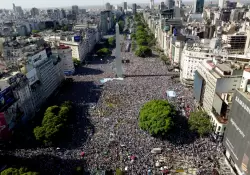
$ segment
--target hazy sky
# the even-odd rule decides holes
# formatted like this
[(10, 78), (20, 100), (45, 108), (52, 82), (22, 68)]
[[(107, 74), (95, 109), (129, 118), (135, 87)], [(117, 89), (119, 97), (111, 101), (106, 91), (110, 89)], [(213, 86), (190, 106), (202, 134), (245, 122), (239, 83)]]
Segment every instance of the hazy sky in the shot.
[[(104, 3), (109, 2), (112, 4), (121, 4), (124, 0), (0, 0), (0, 9), (3, 8), (12, 9), (12, 3), (15, 3), (16, 6), (20, 6), (23, 8), (29, 8), (36, 7), (41, 8), (58, 7), (62, 7), (75, 5), (82, 6), (97, 5), (101, 5)], [(149, 0), (126, 0), (129, 3), (127, 4), (136, 3), (149, 3)], [(155, 0), (155, 2), (159, 2), (162, 0)]]

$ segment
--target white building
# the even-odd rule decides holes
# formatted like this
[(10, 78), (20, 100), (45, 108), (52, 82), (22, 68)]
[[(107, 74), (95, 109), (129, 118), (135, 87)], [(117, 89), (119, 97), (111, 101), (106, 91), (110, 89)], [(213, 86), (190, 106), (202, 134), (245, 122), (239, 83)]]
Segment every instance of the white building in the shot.
[(225, 0), (219, 0), (219, 1), (218, 5), (220, 9), (224, 8), (225, 2)]
[(188, 86), (192, 86), (193, 84), (195, 72), (197, 70), (198, 64), (202, 61), (206, 59), (212, 59), (212, 57), (214, 54), (210, 51), (210, 47), (202, 45), (202, 44), (195, 43), (193, 44), (188, 44), (186, 43), (183, 50), (181, 58), (180, 71), (180, 78), (182, 83)]
[(56, 54), (58, 54), (58, 55), (60, 58), (62, 62), (63, 70), (65, 75), (73, 75), (75, 71), (75, 69), (72, 57), (72, 51), (70, 47), (68, 46), (60, 45), (60, 46), (53, 50), (52, 52)]
[(228, 119), (228, 114), (232, 100), (233, 94), (236, 89), (240, 87), (244, 67), (248, 63), (240, 63), (242, 64), (234, 63), (229, 61), (225, 62), (221, 56), (218, 61), (217, 58), (213, 60), (204, 60), (198, 64), (197, 72), (196, 72), (194, 84), (194, 95), (196, 100), (201, 108), (205, 110), (211, 117), (211, 121), (214, 127), (214, 133), (223, 136)]
[(62, 68), (62, 62), (58, 58), (50, 56), (49, 58), (45, 50), (41, 50), (41, 51), (30, 53), (27, 55), (27, 59), (28, 63), (26, 66), (27, 73), (26, 75), (29, 80), (29, 84), (31, 88), (33, 101), (35, 108), (38, 109), (42, 103), (44, 103), (48, 97), (52, 94), (61, 83), (64, 78), (64, 74)]

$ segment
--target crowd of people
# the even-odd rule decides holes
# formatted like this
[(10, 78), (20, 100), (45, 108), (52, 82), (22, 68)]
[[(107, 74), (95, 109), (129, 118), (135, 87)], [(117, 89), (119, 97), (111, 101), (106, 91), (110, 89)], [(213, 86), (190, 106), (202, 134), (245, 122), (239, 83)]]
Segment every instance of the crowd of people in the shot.
[[(115, 66), (113, 62), (105, 60), (100, 60), (100, 64), (88, 64), (89, 70), (99, 69), (100, 74), (89, 74), (87, 71), (85, 75), (75, 76), (75, 83), (81, 83), (85, 89), (79, 89), (79, 92), (74, 92), (74, 98), (79, 98), (73, 103), (78, 103), (78, 107), (87, 109), (77, 111), (79, 121), (72, 127), (74, 130), (72, 145), (62, 148), (48, 148), (20, 149), (13, 151), (10, 154), (20, 157), (26, 157), (31, 158), (38, 155), (43, 155), (52, 156), (60, 158), (56, 167), (50, 167), (54, 164), (48, 160), (41, 163), (41, 167), (47, 169), (59, 169), (59, 174), (70, 174), (72, 167), (76, 166), (75, 163), (77, 159), (85, 170), (93, 174), (100, 170), (115, 170), (118, 168), (126, 172), (131, 175), (148, 174), (160, 174), (179, 170), (183, 170), (190, 173), (207, 175), (213, 174), (216, 169), (219, 172), (227, 172), (221, 169), (220, 162), (222, 158), (222, 146), (210, 138), (195, 138), (193, 134), (188, 132), (186, 127), (181, 124), (175, 133), (170, 133), (167, 138), (156, 138), (151, 136), (146, 132), (141, 130), (138, 125), (138, 119), (140, 108), (147, 102), (154, 99), (167, 99), (166, 91), (171, 90), (175, 91), (177, 95), (175, 99), (170, 100), (175, 106), (177, 110), (186, 109), (193, 110), (194, 106), (193, 99), (192, 90), (184, 87), (180, 82), (173, 82), (170, 76), (166, 76), (167, 70), (166, 66), (158, 57), (150, 58), (136, 58), (133, 53), (127, 52), (122, 52), (120, 56), (124, 59), (129, 59), (130, 63), (123, 64), (123, 69), (126, 76), (123, 80), (117, 80), (109, 81), (103, 84), (100, 81), (101, 78), (109, 78), (115, 75)], [(160, 154), (151, 153), (152, 148), (160, 148), (161, 152)], [(75, 160), (69, 164), (68, 160)], [(182, 120), (187, 120), (184, 116)], [(88, 82), (87, 86), (83, 85)]]

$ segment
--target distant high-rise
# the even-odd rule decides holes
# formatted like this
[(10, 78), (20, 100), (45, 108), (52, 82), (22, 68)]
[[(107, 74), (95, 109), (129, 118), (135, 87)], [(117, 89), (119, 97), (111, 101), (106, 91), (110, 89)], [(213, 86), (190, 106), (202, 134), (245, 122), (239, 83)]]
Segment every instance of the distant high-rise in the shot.
[(169, 8), (167, 9), (172, 9), (173, 8), (175, 3), (174, 4), (174, 0), (166, 0), (165, 3), (165, 7)]
[(22, 6), (16, 6), (15, 8), (16, 12), (19, 17), (23, 17), (24, 15), (23, 11), (21, 7)]
[(162, 2), (160, 4), (160, 10), (164, 10), (165, 8), (165, 4), (166, 3)]
[(204, 1), (205, 0), (194, 0), (193, 13), (203, 13)]
[(154, 0), (150, 0), (150, 9), (154, 9)]
[(225, 0), (219, 0), (218, 4), (219, 8), (222, 8), (220, 9), (224, 8)]
[(126, 10), (127, 10), (127, 2), (123, 2), (123, 9)]
[(111, 4), (110, 3), (107, 3), (105, 4), (106, 10), (112, 10)]
[(34, 17), (38, 15), (39, 15), (39, 9), (35, 8), (32, 8), (30, 11), (32, 17)]
[(13, 5), (13, 11), (16, 12), (16, 8), (14, 2)]
[(137, 6), (136, 3), (133, 3), (132, 6), (132, 10), (133, 14), (136, 14), (137, 10)]
[(62, 18), (66, 18), (66, 13), (64, 9), (61, 9), (61, 16)]
[(72, 14), (76, 14), (74, 15), (78, 14), (79, 10), (79, 9), (77, 5), (73, 5), (75, 6), (72, 6)]

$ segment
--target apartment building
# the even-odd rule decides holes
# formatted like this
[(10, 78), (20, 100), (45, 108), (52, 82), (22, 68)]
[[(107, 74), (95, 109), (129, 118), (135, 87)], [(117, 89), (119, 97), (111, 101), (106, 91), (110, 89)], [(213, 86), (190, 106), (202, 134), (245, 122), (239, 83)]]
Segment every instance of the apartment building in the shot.
[(244, 54), (244, 51), (247, 39), (247, 36), (245, 32), (241, 33), (237, 33), (233, 35), (222, 35), (222, 39), (223, 43), (228, 45), (227, 50), (230, 54)]
[(72, 57), (72, 51), (70, 47), (69, 46), (61, 45), (55, 48), (53, 48), (52, 53), (60, 58), (62, 62), (62, 67), (63, 71), (66, 76), (71, 75), (73, 75), (75, 71), (75, 69)]
[(28, 63), (25, 66), (27, 73), (26, 75), (29, 81), (29, 84), (31, 88), (31, 94), (35, 109), (39, 109), (40, 105), (45, 102), (48, 97), (52, 94), (61, 83), (64, 78), (64, 75), (62, 67), (62, 63), (59, 57), (54, 57), (54, 56), (47, 53), (45, 49), (30, 53), (28, 53), (26, 59), (27, 60), (23, 60)]
[(214, 127), (214, 133), (218, 136), (223, 136), (228, 120), (228, 116), (232, 101), (233, 95), (236, 89), (240, 87), (243, 71), (247, 63), (237, 63), (229, 61), (225, 61), (225, 59), (216, 57), (212, 60), (204, 60), (198, 64), (198, 68), (195, 74), (194, 87), (194, 93), (196, 101), (198, 104), (198, 106), (205, 110), (211, 117), (211, 121)]

